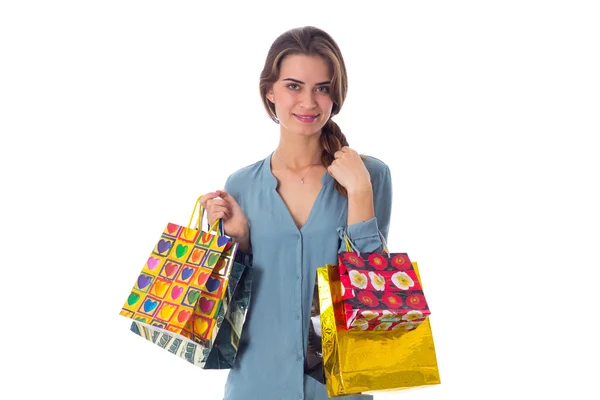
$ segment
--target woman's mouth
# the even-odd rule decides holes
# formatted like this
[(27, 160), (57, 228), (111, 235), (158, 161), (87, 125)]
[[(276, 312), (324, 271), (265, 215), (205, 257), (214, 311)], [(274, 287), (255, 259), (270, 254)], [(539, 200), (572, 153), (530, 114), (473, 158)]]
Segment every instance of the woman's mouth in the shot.
[(306, 123), (312, 123), (317, 119), (319, 115), (302, 115), (292, 114), (300, 121)]

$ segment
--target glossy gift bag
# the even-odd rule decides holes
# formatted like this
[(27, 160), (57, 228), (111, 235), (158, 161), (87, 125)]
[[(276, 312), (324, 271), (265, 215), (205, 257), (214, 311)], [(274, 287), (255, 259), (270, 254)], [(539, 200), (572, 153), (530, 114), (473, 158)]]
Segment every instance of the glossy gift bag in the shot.
[[(337, 266), (328, 265), (317, 270), (317, 275), (320, 305), (320, 329), (322, 337), (322, 354), (326, 388), (330, 397), (381, 391), (399, 390), (440, 383), (437, 361), (431, 327), (428, 318), (418, 324), (414, 324), (409, 321), (403, 321), (386, 330), (347, 330), (336, 321), (336, 315), (342, 307), (342, 287)], [(418, 277), (418, 267), (416, 263), (411, 264)]]
[[(171, 223), (167, 224), (146, 261), (136, 281), (121, 310), (120, 314), (135, 321), (139, 332), (144, 332), (143, 328), (167, 334), (184, 342), (194, 342), (209, 349), (214, 342), (220, 327), (219, 318), (224, 318), (229, 300), (225, 299), (228, 287), (237, 247), (222, 231), (222, 222), (218, 221), (206, 232), (190, 227), (201, 198), (200, 195), (195, 204), (187, 227)], [(201, 227), (203, 211), (200, 205), (197, 227)], [(245, 275), (240, 269), (238, 279)], [(219, 233), (213, 233), (215, 228), (221, 228)]]
[(161, 347), (169, 352), (178, 356), (195, 365), (205, 369), (228, 369), (233, 367), (236, 357), (240, 338), (250, 302), (252, 279), (252, 269), (242, 263), (234, 262), (231, 272), (229, 282), (222, 305), (216, 316), (215, 328), (213, 329), (214, 339), (197, 342), (144, 325), (134, 321), (131, 326), (131, 331)]
[(383, 252), (361, 253), (354, 249), (350, 239), (345, 235), (346, 251), (339, 254), (338, 261), (343, 307), (339, 310), (338, 321), (343, 328), (354, 330), (387, 330), (392, 329), (399, 324), (409, 322), (413, 325), (417, 325), (425, 320), (430, 313), (419, 278), (406, 253), (389, 253), (385, 244), (385, 240), (380, 233), (380, 238), (383, 244)]

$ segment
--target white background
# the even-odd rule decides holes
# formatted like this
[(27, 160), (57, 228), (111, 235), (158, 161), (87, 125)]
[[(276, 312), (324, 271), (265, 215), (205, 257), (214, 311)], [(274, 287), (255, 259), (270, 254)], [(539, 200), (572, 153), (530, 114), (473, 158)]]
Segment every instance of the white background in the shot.
[(315, 25), (329, 32), (341, 47), (349, 75), (349, 94), (337, 121), (354, 149), (384, 160), (391, 168), (395, 193), (389, 243), (391, 251), (406, 252), (419, 263), (430, 306), (442, 384), (420, 390), (377, 395), (375, 399), (492, 399), (561, 396), (583, 399), (598, 398), (598, 334), (590, 327), (596, 318), (600, 236), (599, 187), (600, 34), (599, 13), (592, 1), (388, 2), (225, 2), (217, 6), (198, 2), (106, 1), (5, 1), (0, 7), (0, 83), (2, 287), (2, 342), (3, 392), (12, 391), (10, 398), (100, 399), (137, 397), (144, 398), (222, 399), (226, 371), (203, 371), (127, 331), (131, 322), (117, 314), (165, 223), (187, 223), (196, 196), (220, 188), (229, 174), (268, 155), (277, 146), (279, 130), (264, 112), (258, 93), (258, 80), (269, 46), (278, 35), (296, 26)]

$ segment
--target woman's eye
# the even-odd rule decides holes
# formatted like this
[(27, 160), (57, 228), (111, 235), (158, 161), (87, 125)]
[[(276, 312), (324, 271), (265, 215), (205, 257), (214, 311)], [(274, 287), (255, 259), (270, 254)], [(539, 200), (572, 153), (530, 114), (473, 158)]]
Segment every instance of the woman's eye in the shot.
[[(328, 93), (330, 92), (330, 88), (325, 86), (324, 87), (320, 87), (316, 89), (322, 93)], [(287, 87), (288, 88), (292, 90), (296, 90), (300, 88), (298, 84), (292, 83), (293, 84), (288, 84)]]

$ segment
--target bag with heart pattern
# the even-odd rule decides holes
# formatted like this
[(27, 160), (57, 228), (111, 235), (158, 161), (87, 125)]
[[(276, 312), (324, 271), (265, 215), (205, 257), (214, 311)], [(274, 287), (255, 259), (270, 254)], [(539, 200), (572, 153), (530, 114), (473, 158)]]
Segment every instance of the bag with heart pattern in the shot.
[[(200, 228), (204, 212), (200, 203), (201, 195), (196, 201), (187, 227), (172, 223), (168, 223), (153, 248), (134, 284), (120, 312), (121, 315), (133, 320), (139, 331), (146, 327), (154, 332), (166, 334), (183, 342), (198, 343), (209, 350), (215, 341), (221, 322), (225, 315), (228, 301), (224, 302), (228, 289), (231, 274), (238, 245), (223, 233), (222, 220), (217, 220), (206, 233)], [(197, 229), (191, 228), (191, 224), (199, 204)], [(244, 271), (238, 271), (238, 280)]]

